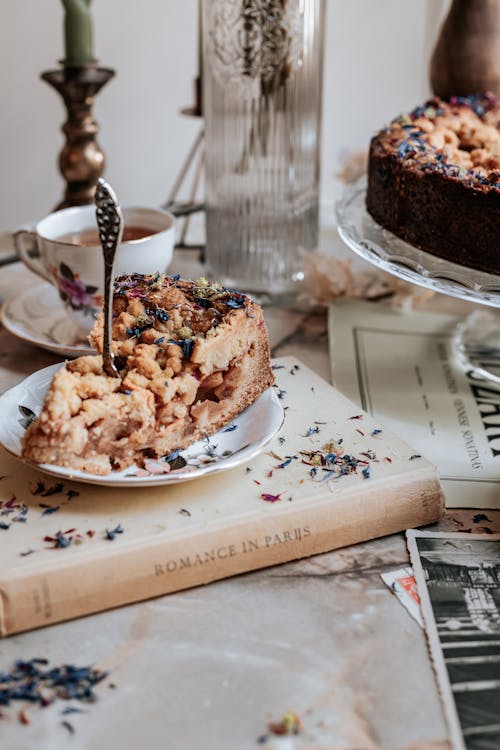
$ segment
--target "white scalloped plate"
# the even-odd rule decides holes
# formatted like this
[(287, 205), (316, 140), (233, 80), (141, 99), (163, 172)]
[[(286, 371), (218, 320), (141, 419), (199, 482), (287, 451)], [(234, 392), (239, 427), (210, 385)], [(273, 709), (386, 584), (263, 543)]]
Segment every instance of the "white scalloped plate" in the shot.
[[(99, 476), (54, 465), (36, 464), (21, 458), (21, 442), (25, 428), (22, 423), (27, 419), (20, 410), (20, 405), (37, 415), (41, 409), (46, 392), (54, 374), (63, 365), (57, 364), (38, 371), (0, 396), (0, 444), (11, 454), (48, 474), (61, 478), (93, 484), (118, 487), (154, 486), (177, 483), (194, 479), (210, 474), (227, 470), (248, 462), (262, 451), (281, 429), (284, 419), (284, 411), (273, 387), (266, 390), (258, 399), (227, 426), (206, 440), (196, 442), (180, 454), (188, 462), (184, 468), (164, 473), (144, 473), (135, 466), (104, 476)], [(148, 463), (156, 471), (168, 466), (160, 460)]]

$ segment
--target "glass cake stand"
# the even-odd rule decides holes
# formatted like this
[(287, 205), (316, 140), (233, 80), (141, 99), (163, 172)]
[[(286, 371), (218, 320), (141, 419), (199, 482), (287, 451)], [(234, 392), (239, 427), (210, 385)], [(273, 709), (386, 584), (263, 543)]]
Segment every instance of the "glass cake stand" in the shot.
[(348, 246), (371, 264), (404, 280), (435, 291), (495, 309), (491, 310), (476, 310), (456, 326), (454, 337), (455, 351), (462, 365), (475, 370), (477, 374), (500, 384), (500, 288), (500, 276), (472, 269), (431, 255), (407, 243), (376, 223), (366, 210), (365, 201), (367, 179), (364, 177), (347, 189), (336, 205), (336, 210), (339, 235)]

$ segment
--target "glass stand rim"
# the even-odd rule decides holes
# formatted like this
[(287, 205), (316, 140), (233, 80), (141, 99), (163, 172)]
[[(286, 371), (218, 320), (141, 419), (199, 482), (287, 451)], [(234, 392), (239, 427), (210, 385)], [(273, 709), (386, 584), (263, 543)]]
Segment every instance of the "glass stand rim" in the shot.
[(460, 365), (465, 369), (473, 370), (475, 375), (500, 385), (500, 310), (489, 311), (484, 309), (471, 312), (467, 317), (456, 325), (453, 337), (453, 343), (454, 351)]
[(474, 371), (476, 375), (500, 385), (500, 276), (456, 264), (425, 252), (411, 245), (379, 225), (368, 213), (365, 203), (367, 179), (365, 175), (346, 189), (336, 205), (337, 230), (342, 240), (355, 252), (373, 265), (407, 282), (492, 309), (475, 310), (457, 325), (453, 337), (454, 351), (461, 366)]

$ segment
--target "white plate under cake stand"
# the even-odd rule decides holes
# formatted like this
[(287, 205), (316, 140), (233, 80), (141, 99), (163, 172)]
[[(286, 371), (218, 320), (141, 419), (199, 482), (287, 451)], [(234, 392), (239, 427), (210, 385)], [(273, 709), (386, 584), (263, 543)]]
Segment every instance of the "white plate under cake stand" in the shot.
[[(274, 389), (270, 387), (252, 404), (228, 425), (205, 440), (198, 441), (179, 454), (185, 460), (185, 466), (172, 470), (165, 460), (145, 461), (146, 470), (133, 465), (122, 471), (114, 471), (104, 477), (59, 466), (26, 462), (45, 473), (64, 479), (105, 486), (122, 487), (154, 486), (179, 483), (210, 474), (227, 470), (248, 462), (262, 451), (281, 429), (284, 419), (284, 409)], [(9, 453), (22, 460), (22, 437), (31, 418), (39, 414), (50, 383), (55, 372), (65, 364), (55, 364), (34, 373), (23, 381), (0, 396), (0, 443)]]
[[(365, 176), (346, 190), (336, 206), (337, 222), (339, 235), (347, 245), (359, 255), (377, 267), (411, 283), (471, 302), (492, 308), (500, 309), (500, 277), (439, 258), (416, 248), (382, 227), (368, 213), (365, 202), (367, 181)], [(474, 370), (490, 380), (500, 383), (500, 312), (489, 310), (476, 310), (457, 326), (454, 338), (455, 349), (461, 364)]]
[(20, 293), (7, 300), (2, 307), (0, 314), (2, 324), (9, 332), (26, 342), (56, 353), (64, 357), (75, 357), (96, 352), (87, 342), (80, 339), (74, 324), (65, 313), (64, 308), (59, 298), (57, 290), (47, 281), (25, 289)]

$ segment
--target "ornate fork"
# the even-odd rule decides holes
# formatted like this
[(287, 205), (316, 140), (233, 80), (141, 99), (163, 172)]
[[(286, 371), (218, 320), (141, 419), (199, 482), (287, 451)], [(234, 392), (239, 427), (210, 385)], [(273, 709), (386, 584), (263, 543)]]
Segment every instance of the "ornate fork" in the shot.
[(116, 251), (120, 244), (124, 225), (122, 212), (115, 194), (110, 185), (100, 177), (97, 182), (95, 195), (96, 217), (103, 254), (105, 275), (104, 280), (104, 324), (103, 347), (103, 369), (110, 377), (120, 377), (114, 362), (114, 357), (112, 351), (112, 315), (114, 264)]

